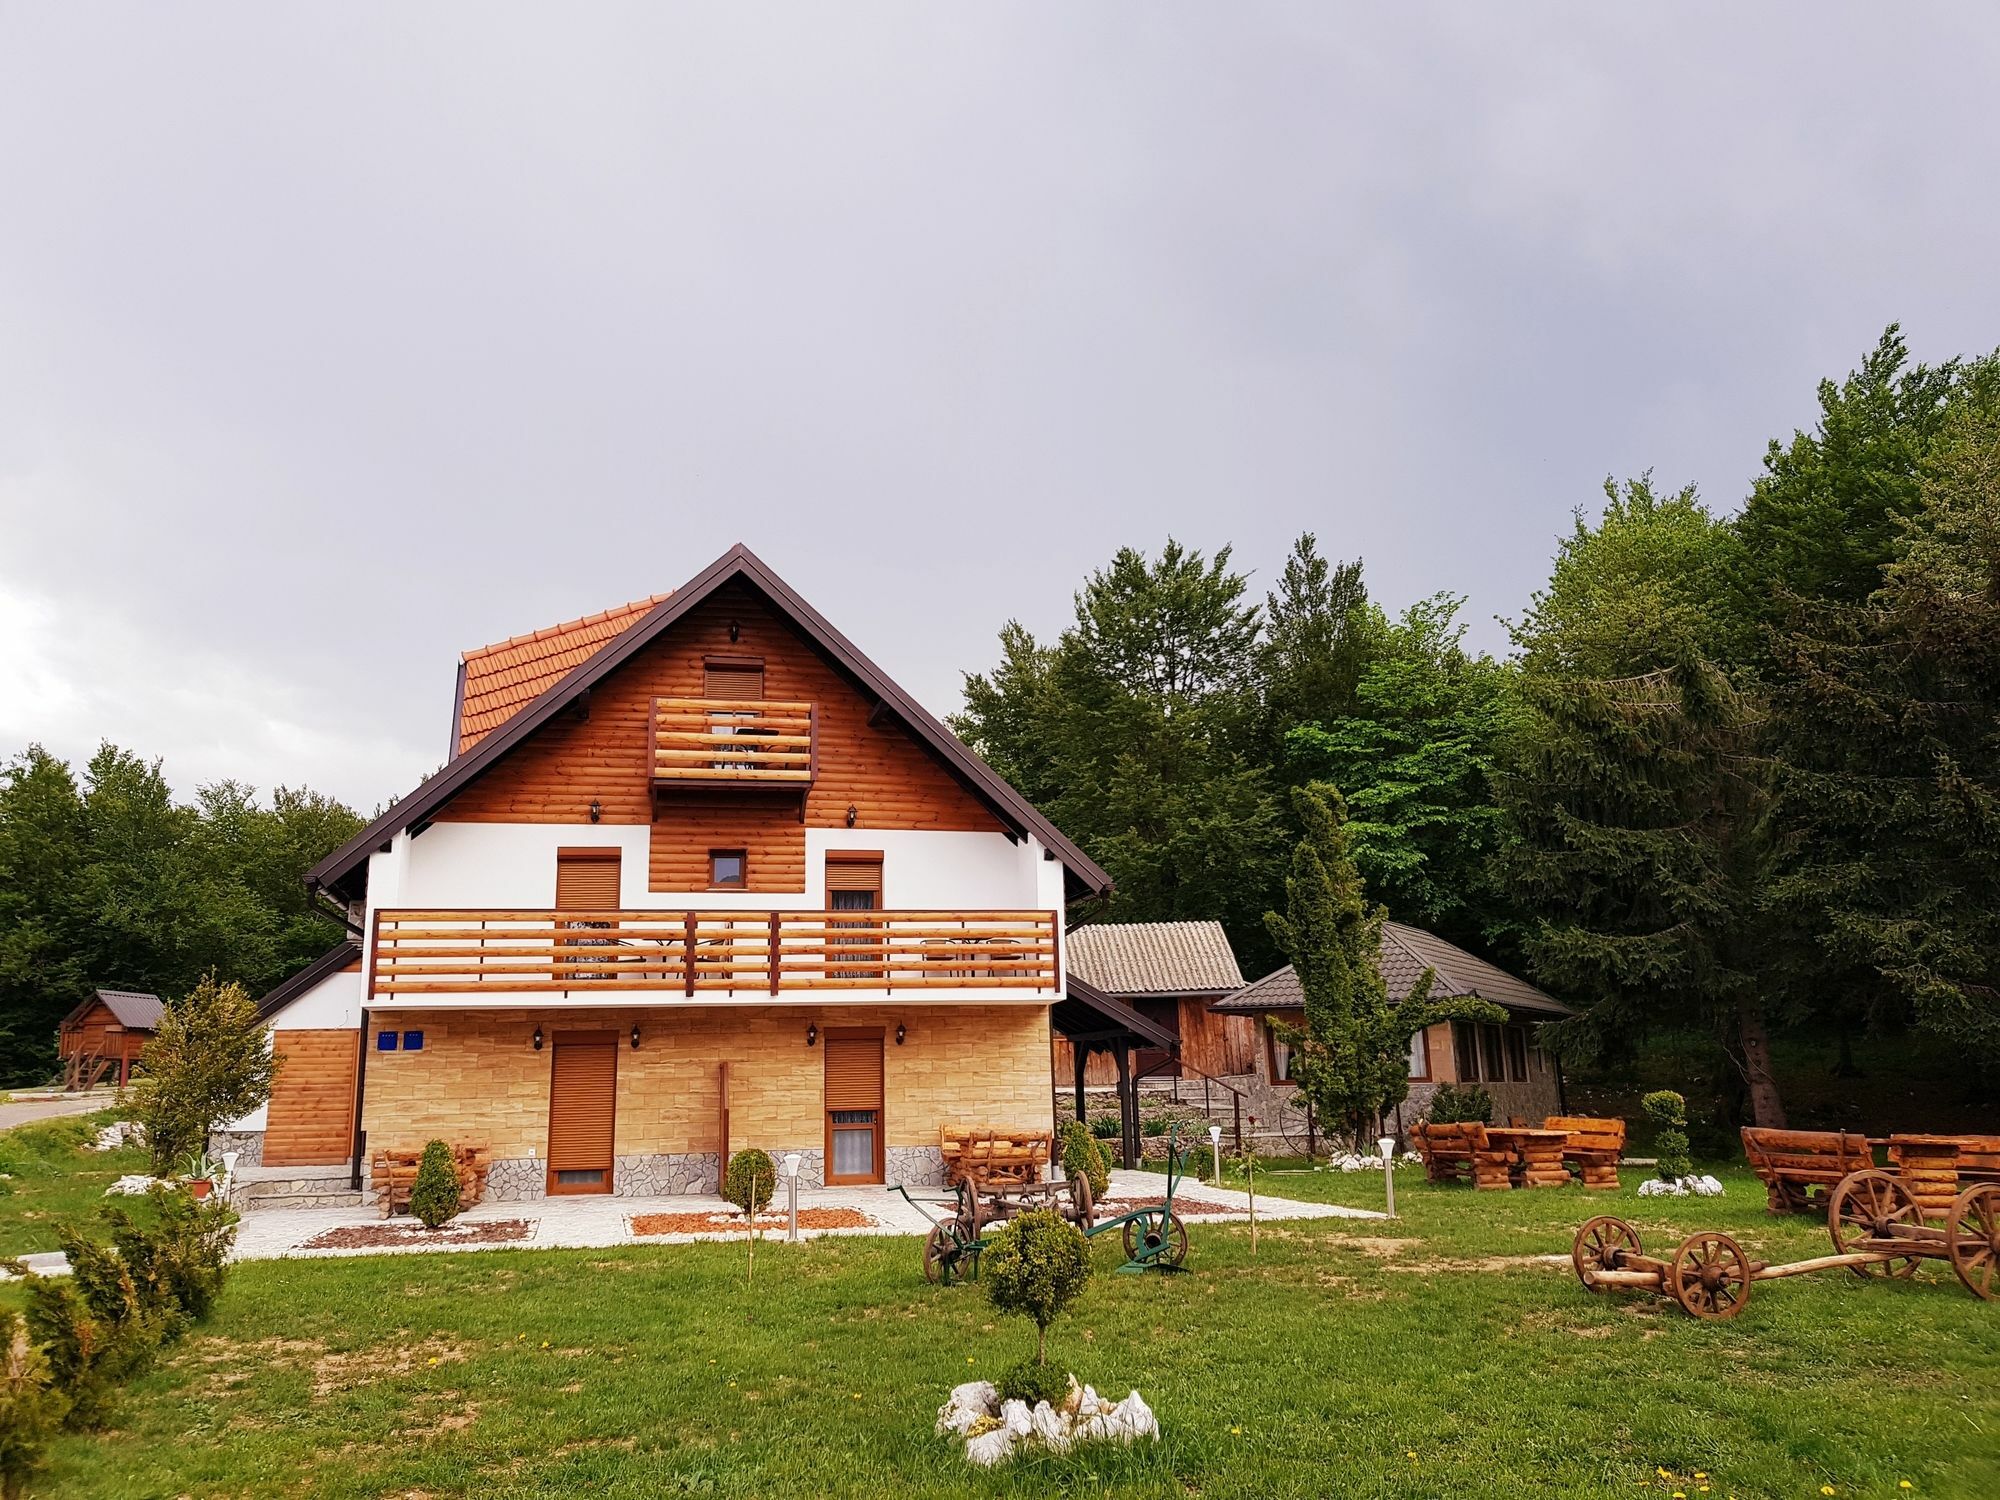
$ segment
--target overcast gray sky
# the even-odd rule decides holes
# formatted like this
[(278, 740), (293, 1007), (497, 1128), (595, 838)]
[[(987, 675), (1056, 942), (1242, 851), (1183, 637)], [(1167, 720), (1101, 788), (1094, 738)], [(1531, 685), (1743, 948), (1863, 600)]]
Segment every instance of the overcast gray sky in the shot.
[(1498, 650), (1575, 506), (1594, 504), (1602, 477), (1646, 470), (1733, 507), (1772, 437), (1811, 420), (1814, 382), (1849, 369), (1893, 319), (1926, 359), (2000, 344), (2000, 133), (1992, 127), (2000, 19), (1994, 6), (1055, 5), (92, 7), (0, 2), (0, 753), (37, 741), (80, 758), (103, 736), (164, 759), (180, 790), (218, 776), (319, 786), (368, 809), (442, 760), (458, 650), (677, 585), (735, 540), (750, 544), (934, 710), (956, 708), (960, 670), (988, 666), (1005, 619), (1055, 631), (1081, 578), (1122, 544), (1233, 544), (1262, 592), (1299, 530), (1366, 564), (1371, 590), (1391, 609), (1442, 588), (1468, 594), (1478, 643)]

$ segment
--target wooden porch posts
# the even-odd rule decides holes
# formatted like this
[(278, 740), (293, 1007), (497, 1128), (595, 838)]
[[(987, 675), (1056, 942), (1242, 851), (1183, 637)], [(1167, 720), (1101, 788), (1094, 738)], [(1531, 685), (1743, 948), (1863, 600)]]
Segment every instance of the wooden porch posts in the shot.
[(1085, 1085), (1088, 1048), (1081, 1043), (1072, 1044), (1074, 1067), (1074, 1112), (1077, 1121), (1087, 1123), (1085, 1093)]
[(1128, 1170), (1137, 1167), (1139, 1158), (1139, 1127), (1136, 1088), (1136, 1081), (1132, 1075), (1130, 1042), (1121, 1039), (1113, 1045), (1117, 1068), (1121, 1123), (1121, 1165)]

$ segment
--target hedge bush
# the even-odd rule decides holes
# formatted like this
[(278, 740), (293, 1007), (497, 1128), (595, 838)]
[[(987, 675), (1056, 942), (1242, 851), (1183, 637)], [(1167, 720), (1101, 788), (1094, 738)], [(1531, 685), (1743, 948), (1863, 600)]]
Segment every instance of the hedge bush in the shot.
[(769, 1205), (774, 1196), (776, 1173), (772, 1159), (766, 1152), (754, 1148), (737, 1152), (729, 1160), (722, 1184), (722, 1196), (747, 1214)]
[(1432, 1098), (1428, 1114), (1429, 1123), (1438, 1124), (1473, 1122), (1492, 1124), (1494, 1101), (1485, 1089), (1476, 1085), (1443, 1084), (1438, 1087)]
[(1064, 1125), (1060, 1161), (1067, 1178), (1085, 1177), (1089, 1180), (1094, 1201), (1103, 1199), (1109, 1188), (1109, 1163), (1104, 1151), (1082, 1122), (1071, 1121)]
[(1000, 1400), (1022, 1399), (1031, 1410), (1038, 1402), (1046, 1401), (1053, 1407), (1059, 1405), (1068, 1392), (1068, 1374), (1058, 1367), (1031, 1360), (1025, 1360), (1006, 1370), (995, 1384)]
[(1690, 1145), (1686, 1129), (1687, 1120), (1685, 1098), (1678, 1092), (1663, 1090), (1646, 1094), (1641, 1101), (1643, 1110), (1654, 1123), (1654, 1152), (1658, 1159), (1657, 1174), (1663, 1181), (1676, 1182), (1693, 1174)]
[(421, 1157), (410, 1197), (410, 1211), (429, 1229), (435, 1230), (455, 1217), (461, 1211), (461, 1193), (456, 1164), (449, 1143), (434, 1138), (427, 1144)]

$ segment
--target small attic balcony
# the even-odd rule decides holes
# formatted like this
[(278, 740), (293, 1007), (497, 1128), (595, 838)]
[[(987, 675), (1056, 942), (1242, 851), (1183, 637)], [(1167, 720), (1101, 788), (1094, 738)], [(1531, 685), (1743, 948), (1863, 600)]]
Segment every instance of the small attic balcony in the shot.
[(654, 792), (744, 791), (766, 789), (804, 794), (811, 789), (817, 770), (817, 715), (814, 703), (782, 700), (663, 697), (653, 699), (650, 753), (651, 779)]

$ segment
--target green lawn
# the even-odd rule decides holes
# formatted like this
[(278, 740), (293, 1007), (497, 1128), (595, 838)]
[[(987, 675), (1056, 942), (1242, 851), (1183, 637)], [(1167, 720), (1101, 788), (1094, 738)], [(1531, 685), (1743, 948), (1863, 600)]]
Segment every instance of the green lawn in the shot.
[(151, 1170), (145, 1151), (128, 1148), (99, 1153), (85, 1148), (103, 1124), (120, 1118), (120, 1110), (112, 1108), (94, 1114), (65, 1116), (0, 1131), (0, 1257), (57, 1249), (53, 1224), (63, 1216), (87, 1213), (103, 1202), (106, 1189), (121, 1176)]
[[(921, 1282), (914, 1240), (832, 1240), (760, 1250), (754, 1291), (736, 1245), (257, 1263), (237, 1268), (218, 1314), (132, 1390), (111, 1432), (65, 1439), (38, 1494), (63, 1497), (679, 1495), (1664, 1496), (1728, 1496), (2000, 1495), (2000, 1308), (1979, 1303), (1933, 1266), (1908, 1284), (1865, 1283), (1843, 1272), (1763, 1286), (1735, 1324), (1705, 1325), (1650, 1297), (1588, 1295), (1571, 1276), (1520, 1259), (1566, 1249), (1575, 1224), (1613, 1201), (1573, 1190), (1488, 1195), (1426, 1186), (1403, 1173), (1397, 1222), (1271, 1225), (1253, 1260), (1246, 1228), (1194, 1227), (1190, 1274), (1173, 1279), (1108, 1275), (1120, 1257), (1107, 1236), (1080, 1308), (1051, 1332), (1052, 1355), (1115, 1396), (1136, 1384), (1159, 1411), (1166, 1438), (1145, 1450), (1101, 1451), (972, 1476), (930, 1427), (951, 1383), (996, 1372), (1033, 1346), (1027, 1325), (994, 1316), (977, 1287), (932, 1288)], [(1702, 1225), (1731, 1229), (1759, 1254), (1789, 1258), (1823, 1251), (1824, 1227), (1766, 1218), (1760, 1185), (1736, 1172), (1725, 1200), (1639, 1203), (1631, 1172), (1617, 1203), (1654, 1246)], [(1259, 1190), (1379, 1207), (1380, 1177), (1269, 1171)]]

